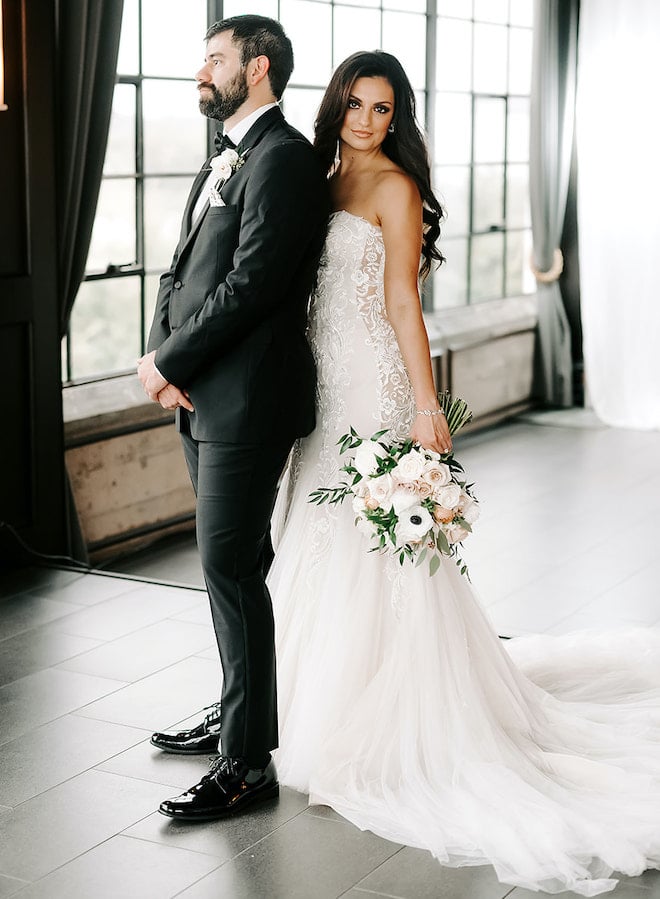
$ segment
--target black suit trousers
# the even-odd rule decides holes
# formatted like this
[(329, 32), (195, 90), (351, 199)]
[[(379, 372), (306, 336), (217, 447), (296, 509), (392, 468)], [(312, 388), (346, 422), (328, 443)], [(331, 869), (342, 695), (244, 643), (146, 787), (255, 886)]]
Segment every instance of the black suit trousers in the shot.
[(221, 749), (223, 755), (242, 758), (256, 764), (278, 744), (276, 678), (273, 613), (265, 578), (272, 556), (270, 537), (270, 520), (279, 479), (291, 448), (291, 443), (277, 445), (221, 443), (197, 441), (183, 430), (181, 434), (186, 461), (197, 498), (197, 541), (210, 602), (213, 622), (223, 671)]

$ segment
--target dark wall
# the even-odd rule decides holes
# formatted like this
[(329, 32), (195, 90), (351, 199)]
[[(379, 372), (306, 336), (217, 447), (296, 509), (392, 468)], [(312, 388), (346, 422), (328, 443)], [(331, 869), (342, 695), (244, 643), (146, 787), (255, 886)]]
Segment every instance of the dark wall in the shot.
[[(54, 149), (54, 68), (55, 0), (3, 0), (6, 111), (0, 111), (0, 381), (2, 388), (0, 439), (0, 521), (14, 528), (26, 542), (41, 552), (62, 552), (66, 550), (64, 465), (56, 255)], [(19, 560), (15, 542), (4, 526), (0, 530), (0, 565)]]

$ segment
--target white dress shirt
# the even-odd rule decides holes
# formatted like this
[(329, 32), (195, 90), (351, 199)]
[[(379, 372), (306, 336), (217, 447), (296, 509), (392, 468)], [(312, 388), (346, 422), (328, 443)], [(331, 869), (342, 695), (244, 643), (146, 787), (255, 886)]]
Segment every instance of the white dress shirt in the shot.
[[(272, 102), (258, 108), (240, 121), (231, 129), (227, 133), (227, 137), (237, 146), (255, 122), (266, 112), (272, 108), (278, 106), (278, 102)], [(211, 171), (199, 194), (192, 212), (191, 221), (191, 225), (195, 222), (204, 209), (209, 199), (210, 194), (217, 182), (213, 172)]]

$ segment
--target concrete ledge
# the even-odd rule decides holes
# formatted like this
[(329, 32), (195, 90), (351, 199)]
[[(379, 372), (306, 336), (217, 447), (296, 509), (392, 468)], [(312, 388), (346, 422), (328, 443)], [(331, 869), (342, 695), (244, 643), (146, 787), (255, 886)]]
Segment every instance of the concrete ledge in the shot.
[(511, 334), (524, 331), (534, 330), (538, 321), (538, 310), (536, 294), (462, 306), (424, 314), (431, 347), (431, 352), (434, 357), (439, 356), (448, 350), (456, 351)]
[(174, 413), (166, 410), (146, 397), (136, 376), (132, 374), (63, 388), (63, 405), (65, 429), (65, 444), (68, 448), (96, 442), (117, 436), (167, 424), (174, 421)]

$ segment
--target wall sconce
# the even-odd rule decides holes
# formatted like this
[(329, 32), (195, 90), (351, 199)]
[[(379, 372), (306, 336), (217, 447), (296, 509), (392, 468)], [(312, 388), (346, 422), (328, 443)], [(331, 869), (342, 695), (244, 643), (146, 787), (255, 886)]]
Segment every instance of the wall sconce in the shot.
[(2, 17), (2, 0), (0, 0), (0, 111), (8, 110), (8, 108), (4, 101), (4, 39)]

